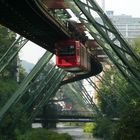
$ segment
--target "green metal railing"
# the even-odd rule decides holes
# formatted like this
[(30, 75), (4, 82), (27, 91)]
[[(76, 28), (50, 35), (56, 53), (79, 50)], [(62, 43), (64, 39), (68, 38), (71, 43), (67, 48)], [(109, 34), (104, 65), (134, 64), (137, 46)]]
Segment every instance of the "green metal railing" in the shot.
[(69, 5), (71, 9), (76, 16), (85, 26), (89, 32), (92, 36), (98, 43), (103, 49), (104, 51), (110, 59), (116, 66), (127, 80), (139, 91), (138, 85), (140, 84), (140, 69), (139, 71), (140, 65), (140, 59), (134, 52), (132, 48), (123, 37), (109, 19), (104, 12), (94, 0), (72, 0), (74, 1), (65, 0)]

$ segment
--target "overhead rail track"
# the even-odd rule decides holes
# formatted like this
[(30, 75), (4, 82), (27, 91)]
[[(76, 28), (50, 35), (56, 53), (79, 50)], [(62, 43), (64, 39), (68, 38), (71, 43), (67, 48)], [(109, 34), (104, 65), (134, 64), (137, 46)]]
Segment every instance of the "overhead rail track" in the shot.
[(21, 1), (15, 0), (0, 0), (0, 24), (9, 28), (15, 32), (34, 42), (44, 48), (54, 53), (54, 43), (60, 40), (62, 40), (70, 38), (70, 34), (68, 30), (49, 13), (46, 10), (44, 14), (36, 5), (34, 0), (29, 0), (31, 1), (25, 0)]
[(88, 78), (92, 76), (94, 76), (98, 74), (102, 71), (103, 67), (102, 69), (102, 64), (100, 63), (99, 62), (97, 58), (93, 57), (90, 61), (92, 62), (90, 62), (91, 64), (91, 72), (90, 72), (86, 74), (73, 76), (69, 77), (61, 82), (61, 84), (62, 86), (66, 84), (74, 82)]
[[(57, 11), (53, 9), (48, 9), (50, 8), (43, 6), (43, 1), (37, 0), (33, 0), (27, 1), (29, 0), (22, 0), (24, 1), (20, 2), (17, 0), (14, 1), (10, 0), (5, 0), (7, 1), (0, 0), (0, 24), (1, 24), (7, 27), (16, 32), (46, 49), (53, 53), (55, 53), (55, 43), (61, 40), (64, 40), (72, 38), (72, 34), (70, 30), (68, 29), (67, 24), (67, 19), (68, 21), (70, 16), (66, 9), (63, 9), (64, 12), (60, 12), (60, 10), (57, 14)], [(95, 60), (91, 60), (91, 64), (93, 67), (89, 73), (75, 78), (72, 80), (74, 81), (78, 79), (82, 79), (87, 78), (90, 76), (95, 75), (101, 72), (102, 71), (102, 67), (100, 63), (97, 58), (92, 58)], [(82, 36), (78, 38), (82, 41)], [(85, 33), (83, 38), (86, 38)], [(60, 20), (60, 18), (65, 18)], [(62, 20), (64, 21), (62, 24)]]

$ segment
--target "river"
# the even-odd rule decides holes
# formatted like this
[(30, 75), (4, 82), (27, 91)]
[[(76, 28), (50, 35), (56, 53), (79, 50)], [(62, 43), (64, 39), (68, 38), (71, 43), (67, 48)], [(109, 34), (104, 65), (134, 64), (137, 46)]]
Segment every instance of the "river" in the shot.
[[(93, 139), (92, 134), (88, 133), (84, 133), (82, 128), (81, 127), (73, 126), (66, 126), (62, 123), (58, 123), (57, 125), (57, 129), (53, 129), (53, 131), (55, 131), (59, 133), (67, 133), (72, 136), (74, 140), (101, 140), (103, 139), (94, 138)], [(34, 124), (33, 123), (33, 128), (43, 127), (40, 125), (42, 124), (36, 124), (38, 123)]]
[(60, 124), (57, 125), (57, 130), (55, 130), (56, 132), (61, 133), (67, 133), (72, 136), (74, 140), (102, 140), (100, 139), (94, 138), (93, 139), (92, 134), (86, 133), (84, 133), (82, 128), (73, 126), (64, 126), (64, 125), (60, 123)]

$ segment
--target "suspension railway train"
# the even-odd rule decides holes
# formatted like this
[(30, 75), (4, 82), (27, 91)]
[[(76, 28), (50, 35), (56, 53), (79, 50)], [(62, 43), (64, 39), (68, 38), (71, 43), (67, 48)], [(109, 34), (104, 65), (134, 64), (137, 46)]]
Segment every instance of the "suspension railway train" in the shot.
[(95, 39), (94, 41), (93, 39), (90, 43), (88, 41), (87, 44), (83, 45), (80, 41), (73, 39), (69, 39), (67, 40), (61, 41), (57, 43), (56, 43), (55, 47), (56, 61), (56, 65), (64, 70), (75, 74), (75, 75), (71, 77), (71, 76), (66, 78), (66, 79), (61, 82), (62, 85), (73, 82), (77, 81), (94, 76), (98, 74), (102, 71), (102, 66), (96, 58), (91, 54), (90, 49), (89, 47), (85, 47), (89, 44), (91, 44), (88, 46), (92, 45), (92, 48), (96, 48), (97, 46)]
[(56, 45), (56, 64), (57, 66), (62, 68), (66, 70), (67, 71), (80, 74), (85, 73), (86, 73), (90, 72), (91, 68), (91, 62), (90, 64), (91, 55), (86, 47), (79, 41), (72, 39), (71, 40), (67, 40), (59, 42)]

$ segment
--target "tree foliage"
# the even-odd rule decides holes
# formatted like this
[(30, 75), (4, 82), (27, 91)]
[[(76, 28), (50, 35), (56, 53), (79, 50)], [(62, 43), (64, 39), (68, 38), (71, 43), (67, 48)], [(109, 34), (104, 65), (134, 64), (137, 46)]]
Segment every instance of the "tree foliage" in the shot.
[[(8, 29), (0, 25), (0, 59), (3, 55), (6, 51), (7, 51), (10, 46), (16, 39), (16, 34), (13, 32), (12, 32)], [(16, 57), (7, 67), (1, 74), (1, 76), (0, 74), (1, 78), (5, 78), (9, 77), (13, 78), (13, 74), (15, 76), (17, 64), (16, 66), (17, 62), (16, 64)], [(5, 59), (5, 63), (7, 60), (8, 59)]]
[[(100, 87), (100, 89), (102, 93), (107, 100), (101, 97), (103, 96), (98, 95), (100, 109), (104, 115), (102, 116), (97, 116), (96, 122), (96, 126), (94, 129), (93, 133), (94, 135), (104, 137), (104, 139), (111, 140), (134, 140), (132, 139), (139, 140), (140, 138), (140, 132), (139, 134), (140, 126), (140, 100), (138, 91), (134, 88), (132, 84), (126, 81), (126, 80), (119, 72), (115, 67), (113, 67), (108, 70), (105, 73), (103, 77), (106, 81), (104, 81)], [(139, 49), (140, 43), (139, 39), (135, 39), (135, 52), (136, 50), (139, 56), (140, 54), (140, 47)], [(118, 118), (118, 121), (112, 121), (112, 118)], [(137, 67), (136, 64), (135, 67)]]
[(58, 134), (58, 133), (46, 130), (46, 129), (39, 128), (37, 129), (32, 129), (25, 134), (21, 136), (19, 136), (17, 140), (72, 140), (72, 137), (67, 134)]

